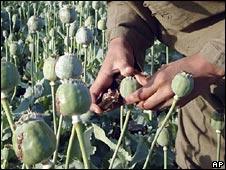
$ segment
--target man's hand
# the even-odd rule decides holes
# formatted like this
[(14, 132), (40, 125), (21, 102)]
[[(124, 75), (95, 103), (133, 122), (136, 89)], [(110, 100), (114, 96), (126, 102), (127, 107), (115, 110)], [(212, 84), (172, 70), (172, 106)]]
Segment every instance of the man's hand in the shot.
[(90, 89), (90, 91), (92, 99), (92, 104), (90, 110), (96, 112), (94, 113), (99, 113), (103, 112), (98, 106), (96, 103), (97, 98), (108, 88), (109, 88), (112, 83), (113, 79), (113, 75), (116, 73), (120, 73), (121, 75), (126, 76), (133, 75), (135, 71), (133, 67), (134, 63), (133, 50), (124, 38), (116, 38), (110, 41), (108, 48), (108, 51), (106, 55), (105, 59), (96, 79)]
[(203, 93), (206, 93), (209, 88), (209, 85), (216, 81), (220, 77), (225, 75), (224, 70), (220, 69), (213, 65), (207, 62), (203, 57), (197, 54), (190, 57), (186, 57), (179, 60), (171, 63), (167, 65), (165, 65), (156, 72), (152, 77), (146, 78), (139, 74), (135, 76), (139, 83), (143, 85), (143, 87), (139, 89), (132, 94), (126, 97), (125, 101), (128, 104), (138, 103), (137, 106), (142, 109), (146, 109), (157, 110), (170, 106), (172, 102), (173, 98), (173, 93), (171, 89), (171, 82), (174, 77), (178, 72), (185, 71), (192, 74), (194, 79), (194, 88), (191, 94), (183, 98), (179, 101), (178, 105), (183, 105), (185, 104), (199, 95)]

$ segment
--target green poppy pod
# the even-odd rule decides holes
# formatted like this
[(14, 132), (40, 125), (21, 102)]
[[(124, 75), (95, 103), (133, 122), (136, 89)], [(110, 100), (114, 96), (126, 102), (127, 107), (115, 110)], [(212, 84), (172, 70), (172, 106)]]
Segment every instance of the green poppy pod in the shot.
[(216, 130), (220, 130), (219, 131), (223, 130), (225, 126), (224, 115), (224, 114), (217, 112), (213, 112), (211, 116), (211, 127)]
[(130, 77), (126, 77), (121, 81), (120, 86), (120, 90), (119, 88), (121, 96), (125, 98), (125, 97), (129, 95), (141, 87), (140, 85), (134, 77), (128, 76)]
[(30, 166), (40, 162), (47, 159), (48, 158), (52, 155), (56, 148), (56, 136), (55, 136), (53, 131), (43, 120), (39, 118), (35, 119), (29, 119), (18, 125), (13, 136), (12, 141), (15, 152), (18, 158), (25, 164)]
[(79, 28), (76, 34), (76, 40), (78, 44), (82, 44), (83, 46), (87, 46), (92, 42), (93, 38), (93, 34), (91, 30), (86, 27), (82, 27), (80, 28)]
[(69, 82), (61, 84), (58, 88), (56, 94), (56, 107), (58, 112), (65, 116), (71, 116), (77, 114), (82, 114), (88, 111), (90, 107), (91, 103), (91, 97), (88, 89), (85, 84), (80, 81), (76, 81), (72, 82)]
[[(163, 128), (157, 139), (157, 142), (160, 146), (165, 147), (163, 146), (168, 146), (168, 145), (170, 141), (169, 137), (170, 139), (170, 137), (168, 128), (164, 127), (166, 128)], [(159, 130), (158, 128), (157, 133)]]
[(16, 23), (16, 22), (18, 19), (18, 14), (14, 14), (12, 17), (12, 22), (15, 23)]
[(15, 65), (10, 62), (5, 61), (1, 61), (1, 92), (5, 93), (9, 92), (14, 89), (14, 88), (19, 82), (19, 73)]
[(49, 32), (49, 36), (52, 37), (56, 37), (57, 36), (57, 32), (55, 28), (51, 28)]
[(82, 66), (81, 61), (77, 58), (78, 57), (74, 54), (65, 53), (65, 55), (59, 57), (59, 58), (57, 62), (55, 67), (55, 71), (57, 76), (58, 77), (63, 80), (66, 79), (78, 78), (81, 75), (82, 71)]
[(70, 23), (74, 22), (75, 18), (76, 20), (77, 15), (75, 9), (73, 8), (69, 5), (64, 5), (59, 11), (59, 17), (62, 23)]
[(8, 6), (4, 9), (9, 13), (11, 13), (13, 9), (11, 6)]
[(84, 23), (85, 27), (89, 27), (94, 26), (94, 23), (95, 21), (93, 16), (88, 16), (88, 17), (85, 21)]
[(193, 89), (194, 85), (194, 81), (191, 74), (185, 73), (187, 72), (184, 72), (180, 73), (176, 74), (176, 75), (173, 79), (171, 85), (172, 90), (175, 94), (178, 98), (183, 97), (189, 94)]
[(85, 1), (78, 1), (78, 5), (83, 6), (85, 5)]
[(7, 31), (5, 30), (3, 30), (3, 37), (6, 39), (9, 35)]
[(103, 6), (98, 10), (98, 14), (102, 17), (104, 15), (105, 11), (105, 10)]
[(11, 42), (16, 41), (16, 39), (15, 34), (11, 32), (9, 35), (8, 40), (9, 44)]
[(37, 16), (34, 15), (29, 18), (27, 23), (28, 29), (30, 33), (35, 33), (36, 31), (40, 31), (42, 29), (43, 25), (41, 18)]
[(85, 1), (85, 6), (86, 8), (90, 8), (92, 5), (92, 1)]
[(9, 49), (10, 55), (15, 56), (19, 56), (20, 55), (20, 51), (19, 47), (20, 47), (18, 43), (19, 42), (14, 41), (10, 43), (10, 45)]
[(106, 24), (106, 20), (104, 19), (100, 19), (97, 24), (98, 29), (101, 30), (106, 30), (107, 28)]
[(29, 44), (29, 50), (31, 54), (34, 53), (34, 45), (36, 45), (32, 42), (30, 43)]
[(43, 70), (44, 78), (50, 81), (55, 81), (57, 78), (55, 71), (55, 67), (58, 57), (56, 56), (51, 56), (46, 59), (45, 60), (43, 66)]
[(98, 10), (101, 6), (101, 1), (92, 1), (92, 7), (94, 10)]
[(76, 20), (70, 24), (69, 31), (69, 36), (71, 37), (75, 36), (77, 29), (78, 28)]

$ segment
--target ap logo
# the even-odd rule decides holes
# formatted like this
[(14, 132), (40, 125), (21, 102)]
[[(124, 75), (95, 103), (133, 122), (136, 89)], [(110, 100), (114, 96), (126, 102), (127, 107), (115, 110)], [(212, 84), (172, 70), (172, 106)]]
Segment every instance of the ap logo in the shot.
[(212, 164), (212, 168), (221, 168), (224, 164), (224, 162), (222, 161), (213, 161)]

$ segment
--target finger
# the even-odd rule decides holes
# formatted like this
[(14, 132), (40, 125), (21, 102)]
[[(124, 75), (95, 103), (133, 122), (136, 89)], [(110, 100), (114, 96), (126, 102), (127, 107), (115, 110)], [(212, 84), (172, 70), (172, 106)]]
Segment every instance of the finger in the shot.
[(148, 98), (143, 104), (143, 108), (146, 109), (152, 109), (161, 103), (166, 101), (170, 99), (173, 95), (172, 91), (170, 89), (166, 88), (163, 90), (159, 89), (161, 90), (159, 90)]
[(105, 73), (105, 75), (102, 68), (99, 73), (96, 79), (90, 88), (91, 98), (92, 96), (92, 102), (95, 103), (97, 98), (100, 94), (101, 93), (107, 89), (112, 83), (113, 79), (113, 76), (111, 74)]
[(170, 99), (164, 102), (163, 102), (152, 109), (152, 110), (156, 111), (160, 111), (170, 107), (173, 102), (173, 98), (170, 98)]
[(147, 83), (145, 86), (137, 90), (125, 98), (126, 105), (127, 104), (131, 104), (136, 103), (140, 101), (145, 100), (150, 96), (154, 94), (157, 89), (157, 88), (154, 84), (148, 85), (151, 83)]
[(150, 79), (150, 76), (145, 75), (141, 74), (136, 74), (135, 77), (139, 84), (141, 84), (143, 86), (147, 84)]
[(129, 63), (125, 62), (120, 62), (120, 64), (118, 64), (118, 68), (120, 72), (120, 74), (126, 77), (127, 76), (129, 76), (134, 75), (135, 71), (135, 68), (134, 70), (133, 65), (132, 67)]
[(143, 106), (144, 101), (140, 101), (136, 106), (141, 109), (144, 109)]
[[(96, 104), (98, 98), (98, 94), (97, 96), (96, 94), (92, 92), (92, 94), (90, 91), (91, 98), (91, 102), (92, 104)], [(100, 93), (99, 95), (101, 95)]]
[(92, 111), (96, 113), (97, 113), (97, 114), (102, 112), (101, 108), (96, 104), (97, 96), (93, 93), (91, 93), (91, 100), (92, 102), (90, 107), (90, 111)]
[(95, 113), (100, 115), (103, 111), (101, 110), (99, 106), (95, 104), (91, 104), (90, 111), (95, 112)]
[[(191, 95), (184, 97), (180, 99), (179, 100), (176, 105), (182, 107), (187, 104), (187, 103), (193, 99), (198, 95), (196, 94), (191, 94)], [(173, 97), (168, 100), (164, 102), (163, 102), (157, 106), (152, 109), (154, 110), (163, 110), (171, 106), (173, 102), (174, 98), (173, 100)]]

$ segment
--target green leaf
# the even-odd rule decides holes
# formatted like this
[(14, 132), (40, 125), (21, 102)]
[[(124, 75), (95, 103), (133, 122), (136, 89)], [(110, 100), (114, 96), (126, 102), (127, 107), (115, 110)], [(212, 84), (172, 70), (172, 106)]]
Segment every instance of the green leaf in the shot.
[[(37, 84), (38, 84), (42, 85), (44, 89), (43, 88), (42, 95), (40, 96), (44, 96), (52, 94), (51, 93), (51, 87), (49, 83), (51, 83), (49, 81), (43, 78), (43, 79), (38, 82)], [(58, 86), (59, 84), (59, 83), (56, 82), (55, 90)]]
[(146, 157), (148, 153), (148, 149), (149, 149), (145, 142), (143, 137), (141, 136), (139, 136), (138, 140), (137, 138), (135, 139), (134, 137), (135, 141), (136, 139), (138, 143), (135, 154), (134, 154), (130, 163), (131, 167), (132, 166), (131, 168), (135, 166), (138, 163), (146, 159)]
[(47, 95), (51, 94), (50, 87), (50, 86), (47, 80), (43, 79), (41, 81), (37, 82), (37, 83), (34, 87), (35, 91), (35, 95), (32, 94), (32, 88), (31, 86), (27, 87), (26, 91), (24, 95), (24, 99), (23, 99), (18, 107), (13, 112), (13, 113), (15, 116), (19, 116), (20, 114), (24, 112), (33, 104), (35, 100), (43, 96), (47, 96)]
[(146, 120), (152, 121), (153, 117), (153, 111), (149, 110), (143, 110), (143, 115)]
[(80, 116), (81, 120), (84, 124), (90, 121), (90, 120), (94, 114), (94, 113), (90, 111), (86, 111), (88, 112), (84, 113)]
[(119, 119), (120, 113), (120, 108), (116, 108), (116, 109), (110, 111), (103, 114), (105, 115), (111, 120)]
[(9, 125), (6, 115), (3, 111), (3, 109), (1, 115), (2, 115), (1, 120), (1, 124), (3, 124), (3, 129), (7, 128), (8, 126), (9, 128)]
[[(124, 169), (124, 161), (123, 161), (119, 158), (115, 158), (114, 163), (112, 169)], [(111, 158), (109, 161), (110, 163)]]
[(61, 135), (67, 132), (68, 130), (68, 133), (71, 129), (72, 125), (72, 120), (71, 116), (63, 116), (63, 119), (61, 129)]
[(34, 97), (32, 96), (29, 97), (24, 99), (17, 108), (17, 109), (14, 110), (13, 113), (15, 116), (19, 116), (20, 115), (27, 110), (32, 103), (33, 103)]
[[(113, 150), (117, 149), (116, 148), (116, 144), (111, 141), (105, 134), (104, 130), (98, 126), (94, 124), (92, 124), (94, 133), (96, 139), (100, 140), (110, 147)], [(132, 160), (132, 158), (126, 150), (122, 148), (119, 148), (118, 153), (119, 154), (125, 158), (125, 160), (130, 161)]]
[(5, 141), (12, 137), (12, 133), (10, 127), (8, 127), (4, 129), (2, 133), (3, 133), (3, 138), (2, 136), (1, 141)]
[[(69, 164), (69, 169), (84, 169), (84, 164), (79, 160), (75, 159), (74, 161)], [(59, 165), (61, 166), (55, 166), (56, 169), (63, 169), (66, 167), (63, 165)], [(93, 163), (91, 161), (90, 164), (91, 169), (98, 169), (95, 165), (91, 164)]]
[(84, 140), (87, 154), (90, 160), (90, 155), (93, 155), (95, 153), (96, 149), (96, 147), (92, 146), (90, 140), (91, 142), (91, 136), (93, 132), (93, 127), (89, 127), (84, 133), (83, 136), (84, 134)]

